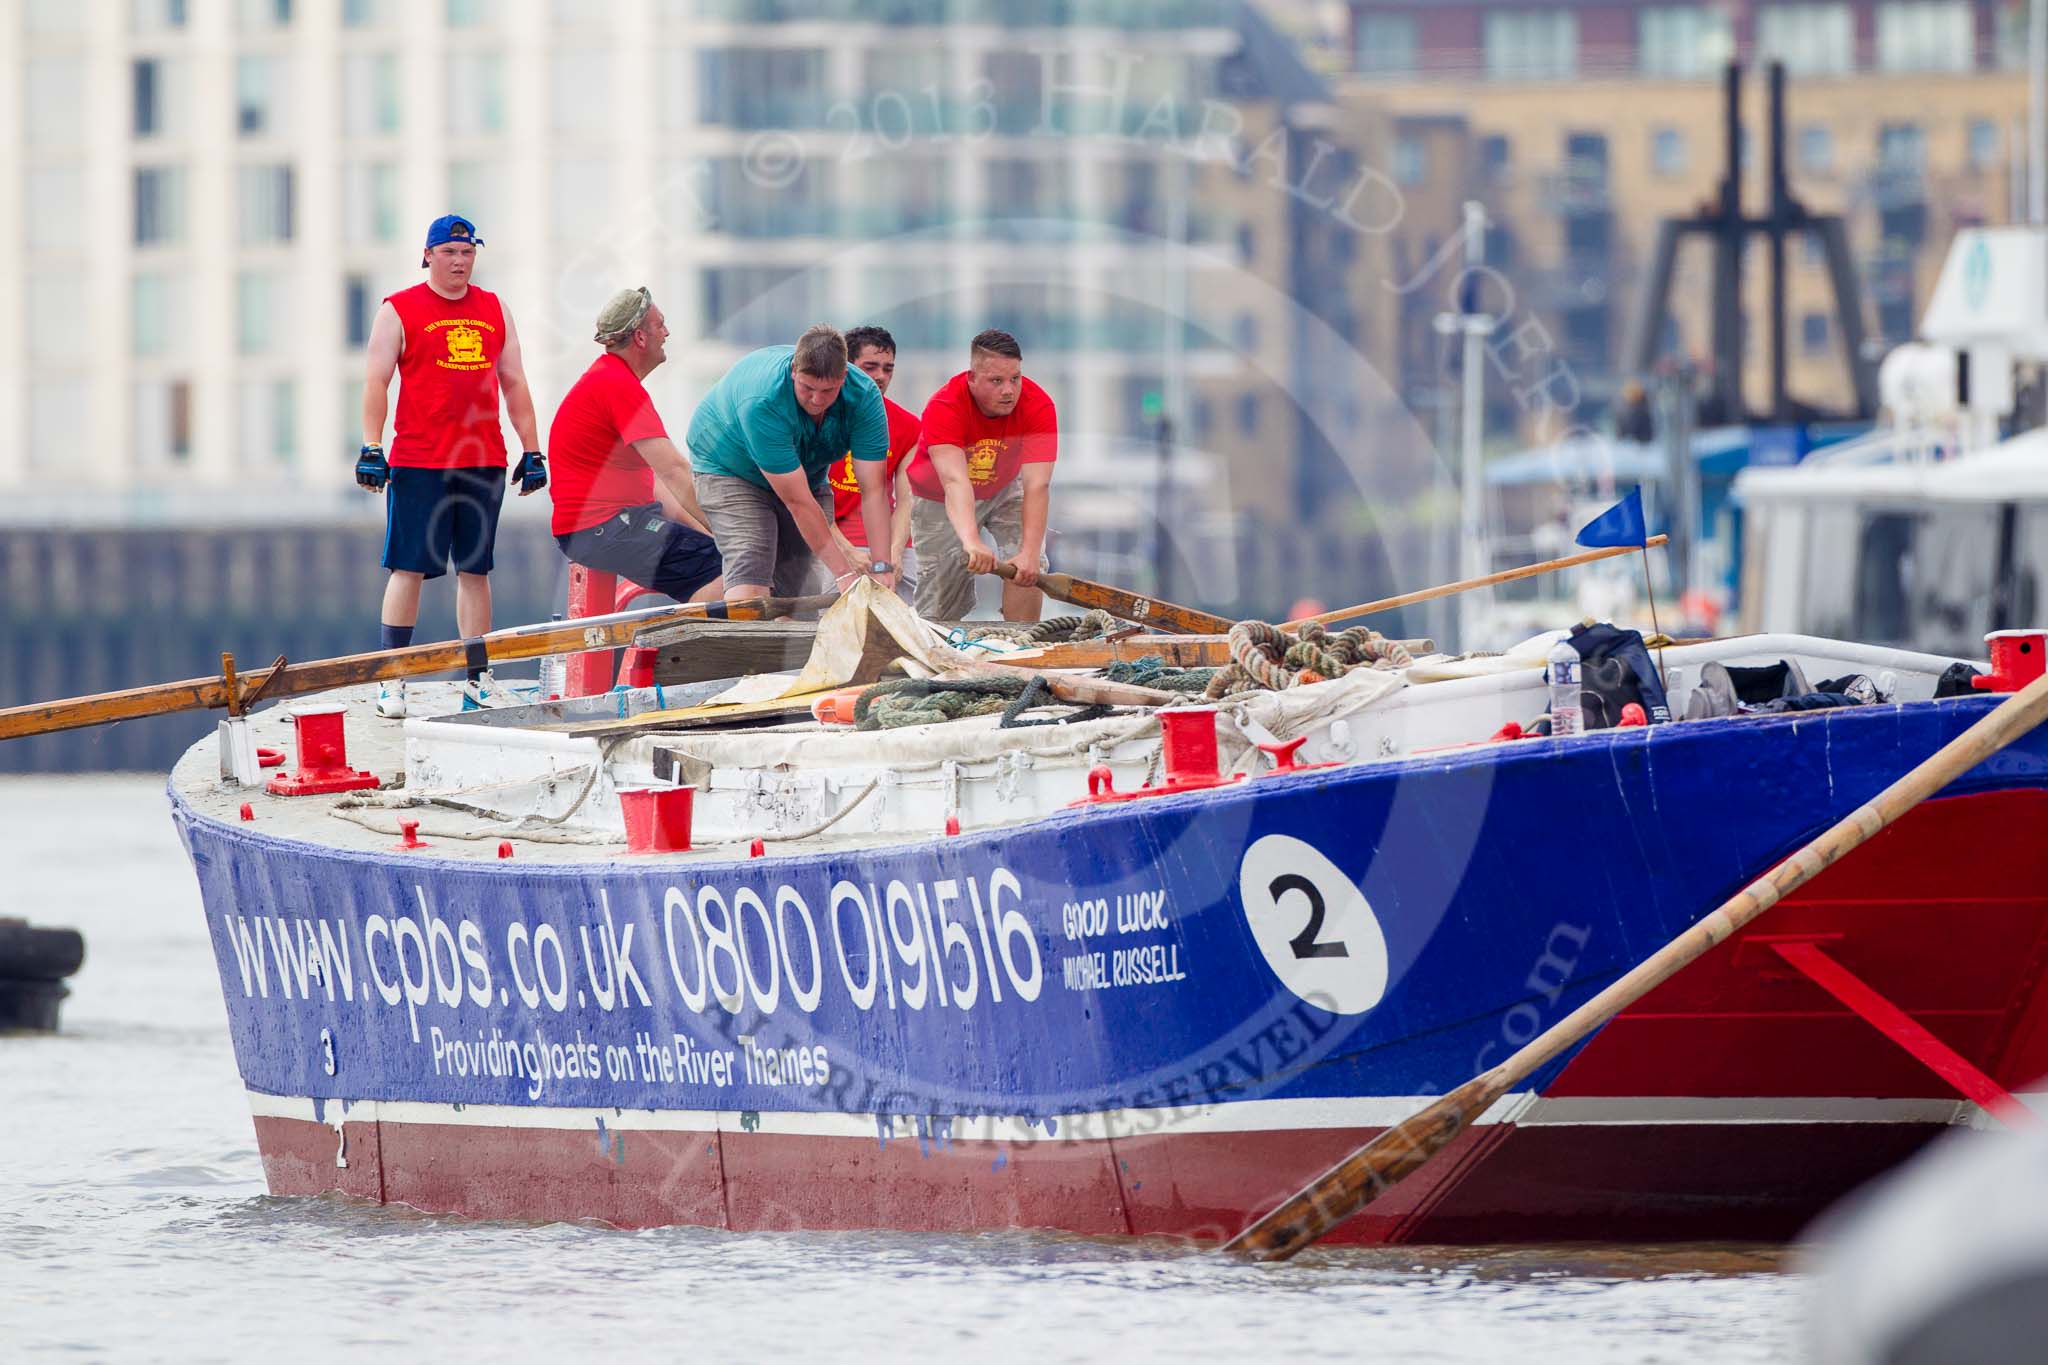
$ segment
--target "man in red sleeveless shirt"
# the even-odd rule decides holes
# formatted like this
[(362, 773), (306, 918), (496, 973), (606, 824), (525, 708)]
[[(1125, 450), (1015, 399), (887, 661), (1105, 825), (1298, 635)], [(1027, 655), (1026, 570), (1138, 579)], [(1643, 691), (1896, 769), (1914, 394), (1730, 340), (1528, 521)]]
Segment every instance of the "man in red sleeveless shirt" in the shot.
[(883, 395), (889, 437), (885, 477), (891, 503), (890, 540), (886, 555), (869, 552), (861, 493), (851, 452), (832, 465), (828, 478), (835, 499), (833, 535), (848, 560), (858, 565), (878, 561), (894, 564), (897, 573), (896, 592), (907, 601), (914, 600), (916, 569), (909, 541), (911, 502), (905, 466), (918, 441), (921, 423), (917, 415), (886, 397), (895, 373), (897, 347), (892, 335), (882, 327), (870, 325), (853, 328), (844, 335), (850, 364), (873, 379)]
[[(387, 494), (387, 532), (382, 563), (391, 574), (382, 600), (380, 649), (410, 644), (423, 580), (441, 576), (452, 559), (457, 575), (457, 622), (465, 639), (485, 634), (491, 627), (490, 570), (506, 478), (506, 452), (499, 421), (499, 395), (525, 450), (517, 469), (522, 497), (546, 485), (534, 408), (511, 316), (496, 296), (470, 283), (480, 238), (470, 220), (449, 214), (429, 225), (422, 262), (428, 280), (387, 297), (375, 317), (369, 339), (362, 418), (363, 444), (355, 472), (360, 486)], [(388, 461), (381, 445), (393, 372), (400, 378), (394, 438)], [(402, 684), (380, 695), (380, 713), (404, 715)], [(464, 706), (480, 702), (486, 685), (472, 667)]]

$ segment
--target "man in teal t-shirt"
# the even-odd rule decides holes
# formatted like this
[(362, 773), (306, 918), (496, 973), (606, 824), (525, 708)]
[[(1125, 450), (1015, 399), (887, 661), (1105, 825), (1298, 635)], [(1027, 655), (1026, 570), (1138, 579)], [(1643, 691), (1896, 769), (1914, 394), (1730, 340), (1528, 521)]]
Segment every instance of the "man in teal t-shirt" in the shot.
[(867, 375), (847, 365), (845, 342), (838, 330), (821, 324), (806, 331), (795, 346), (764, 347), (742, 358), (698, 404), (686, 436), (698, 499), (723, 558), (727, 601), (768, 595), (797, 596), (809, 589), (814, 556), (824, 560), (842, 592), (864, 573), (872, 573), (887, 590), (895, 587), (896, 566), (885, 561), (849, 562), (831, 535), (835, 509), (827, 475), (834, 462), (852, 455), (870, 545), (887, 547), (891, 512), (886, 478), (887, 418), (879, 389)]

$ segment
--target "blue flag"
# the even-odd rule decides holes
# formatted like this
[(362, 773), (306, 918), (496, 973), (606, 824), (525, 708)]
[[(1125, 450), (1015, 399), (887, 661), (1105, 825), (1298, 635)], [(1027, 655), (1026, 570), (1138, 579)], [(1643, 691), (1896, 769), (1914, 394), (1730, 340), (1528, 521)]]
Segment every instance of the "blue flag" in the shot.
[(1642, 502), (1641, 486), (1637, 485), (1623, 498), (1583, 527), (1576, 536), (1576, 543), (1593, 548), (1627, 546), (1640, 547), (1645, 545), (1648, 537)]

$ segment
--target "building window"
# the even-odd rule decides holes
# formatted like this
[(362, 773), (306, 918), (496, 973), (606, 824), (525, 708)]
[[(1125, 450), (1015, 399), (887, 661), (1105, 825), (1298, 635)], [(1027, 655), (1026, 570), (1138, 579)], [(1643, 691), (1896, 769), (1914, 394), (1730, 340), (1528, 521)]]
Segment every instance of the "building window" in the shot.
[(135, 275), (131, 285), (131, 350), (136, 357), (152, 357), (173, 354), (183, 348), (183, 323), (188, 311), (184, 305), (184, 276), (171, 272), (148, 272)]
[(180, 241), (183, 235), (185, 212), (185, 173), (182, 167), (138, 167), (134, 174), (134, 243), (138, 246), (166, 245)]
[[(500, 169), (496, 163), (483, 161), (455, 161), (448, 165), (448, 195), (451, 209), (486, 225), (499, 221), (495, 188)], [(395, 180), (393, 190), (395, 202)]]
[(1428, 179), (1428, 162), (1426, 145), (1420, 138), (1409, 136), (1399, 136), (1395, 141), (1393, 149), (1393, 168), (1396, 181), (1405, 188), (1423, 184)]
[(610, 201), (611, 167), (607, 160), (595, 158), (564, 158), (555, 160), (553, 168), (553, 231), (558, 241), (582, 243), (602, 235), (612, 219)]
[(186, 25), (187, 0), (129, 0), (130, 29), (137, 33), (155, 33), (181, 29)]
[(245, 137), (282, 136), (286, 131), (287, 91), (282, 59), (268, 56), (242, 56), (236, 61), (236, 99), (238, 132)]
[(84, 231), (82, 170), (75, 162), (58, 165), (37, 165), (29, 167), (24, 179), (28, 203), (35, 205), (35, 211), (25, 215), (26, 240), (30, 250), (77, 251)]
[(1925, 168), (1926, 156), (1926, 142), (1924, 130), (1920, 125), (1911, 123), (1881, 124), (1878, 141), (1878, 158), (1881, 170), (1893, 172), (1918, 172)]
[(1970, 166), (1977, 171), (1989, 170), (1998, 166), (2002, 157), (2002, 141), (1997, 123), (1990, 119), (1976, 118), (1969, 121), (1967, 133), (1967, 155)]
[(904, 350), (953, 350), (959, 337), (953, 322), (951, 293), (943, 279), (915, 266), (873, 267), (858, 273), (863, 302), (860, 319), (886, 327)]
[(238, 383), (239, 431), (239, 453), (242, 466), (247, 469), (259, 469), (266, 465), (289, 464), (295, 455), (296, 435), (295, 385), (289, 379), (259, 379)]
[(1849, 3), (1817, 3), (1813, 4), (1775, 4), (1757, 11), (1756, 47), (1759, 64), (1780, 60), (1791, 75), (1832, 75), (1852, 72), (1855, 62), (1854, 23)]
[(1256, 393), (1247, 393), (1239, 396), (1236, 403), (1236, 417), (1238, 429), (1242, 435), (1248, 436), (1257, 435), (1260, 425), (1260, 399)]
[(70, 147), (79, 143), (83, 126), (81, 93), (84, 78), (82, 61), (71, 57), (34, 57), (27, 62), (23, 90), (26, 141), (30, 147)]
[(595, 25), (603, 22), (607, 7), (606, 0), (553, 0), (552, 9), (553, 22), (559, 26), (576, 26)]
[(46, 361), (78, 362), (87, 359), (91, 349), (85, 314), (81, 308), (75, 279), (69, 273), (32, 269), (27, 280), (26, 315), (28, 351), (33, 358)]
[(1970, 0), (1893, 0), (1879, 5), (1876, 18), (1876, 54), (1878, 69), (1888, 72), (1965, 72), (1974, 66), (1974, 13)]
[(1509, 180), (1512, 174), (1512, 144), (1505, 135), (1485, 135), (1480, 141), (1480, 161), (1487, 183), (1502, 184)]
[(1416, 18), (1410, 15), (1366, 14), (1357, 18), (1355, 56), (1357, 72), (1366, 75), (1403, 75), (1415, 73), (1418, 66), (1418, 28)]
[(1833, 174), (1835, 166), (1833, 134), (1827, 126), (1809, 125), (1800, 129), (1797, 138), (1797, 158), (1800, 171), (1807, 174), (1822, 176)]
[(487, 135), (502, 132), (504, 125), (503, 61), (499, 54), (459, 52), (448, 56), (447, 111), (449, 133), (456, 136)]
[(383, 22), (383, 0), (343, 0), (341, 20), (344, 27), (354, 29), (374, 28)]
[(1641, 73), (1650, 77), (1689, 79), (1706, 77), (1718, 71), (1733, 55), (1732, 30), (1728, 13), (1715, 7), (1658, 5), (1641, 9), (1638, 21), (1638, 54)]
[(293, 169), (288, 165), (243, 165), (237, 171), (239, 238), (243, 246), (288, 243), (293, 237)]
[(451, 28), (474, 28), (486, 26), (494, 20), (492, 0), (446, 0), (446, 23)]
[[(38, 374), (27, 383), (28, 429), (27, 455), (30, 464), (59, 469), (74, 460), (79, 444), (80, 414), (90, 408), (90, 385), (86, 379)], [(64, 470), (64, 477), (77, 478), (77, 469)]]
[(1516, 80), (1572, 78), (1578, 71), (1578, 34), (1576, 13), (1563, 9), (1534, 9), (1485, 13), (1483, 34), (1485, 69), (1489, 78)]
[(275, 273), (263, 271), (241, 271), (236, 277), (237, 351), (244, 356), (260, 356), (272, 350), (280, 294), (279, 279)]
[(566, 134), (602, 134), (613, 125), (609, 103), (604, 94), (608, 89), (609, 52), (603, 49), (581, 48), (557, 51), (551, 56), (554, 131)]
[(387, 135), (396, 132), (399, 126), (398, 78), (396, 57), (389, 53), (349, 54), (342, 59), (342, 120), (344, 133), (351, 136)]
[(1684, 135), (1680, 130), (1672, 128), (1660, 128), (1653, 131), (1651, 143), (1651, 160), (1653, 172), (1661, 176), (1676, 176), (1685, 173), (1687, 159)]
[(83, 31), (89, 9), (73, 0), (28, 0), (25, 16), (25, 30), (33, 34), (73, 34)]
[[(828, 234), (833, 229), (833, 199), (824, 191), (830, 172), (808, 160), (794, 162), (792, 171), (776, 176), (774, 184), (763, 184), (742, 159), (727, 157), (705, 163), (702, 181), (709, 230), (730, 236), (750, 238), (779, 238)], [(922, 203), (907, 183), (933, 171), (931, 162), (904, 163), (893, 158), (875, 165), (872, 173), (862, 171), (861, 199), (847, 206), (858, 218), (852, 230), (864, 237), (881, 237), (929, 226), (937, 219), (931, 199)], [(898, 191), (908, 192), (908, 200), (898, 200)]]
[(344, 278), (344, 322), (346, 343), (350, 349), (360, 349), (366, 346), (379, 302), (376, 298), (368, 276), (360, 273), (351, 273)]
[(133, 134), (138, 138), (157, 136), (164, 132), (162, 100), (162, 62), (158, 59), (145, 59), (132, 62)]
[(136, 463), (141, 468), (155, 468), (189, 459), (192, 449), (192, 403), (190, 381), (151, 379), (137, 382), (133, 387), (133, 434)]
[(291, 22), (293, 6), (292, 0), (237, 0), (237, 12), (238, 26), (245, 30), (258, 30), (288, 26)]
[(351, 162), (342, 167), (342, 212), (344, 241), (351, 245), (388, 244), (396, 239), (397, 221), (398, 171), (396, 164), (388, 162)]
[[(765, 49), (735, 48), (704, 50), (700, 55), (698, 116), (703, 123), (747, 129), (823, 126), (828, 101), (824, 51), (815, 49)], [(1038, 104), (1031, 104), (1032, 118), (1038, 117)]]
[(703, 316), (707, 332), (731, 344), (753, 346), (787, 343), (826, 312), (822, 273), (796, 267), (764, 266), (711, 268), (701, 271)]
[(1233, 323), (1233, 343), (1239, 354), (1250, 354), (1256, 351), (1259, 343), (1260, 329), (1255, 315), (1245, 312), (1237, 315)]

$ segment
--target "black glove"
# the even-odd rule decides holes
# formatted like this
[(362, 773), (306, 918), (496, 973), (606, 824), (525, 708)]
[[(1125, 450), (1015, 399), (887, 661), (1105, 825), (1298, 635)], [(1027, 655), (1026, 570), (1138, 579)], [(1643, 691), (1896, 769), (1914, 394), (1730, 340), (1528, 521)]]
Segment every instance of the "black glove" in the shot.
[(361, 447), (355, 470), (356, 480), (361, 487), (372, 492), (382, 491), (390, 477), (390, 469), (381, 445), (369, 444)]
[(525, 451), (513, 470), (513, 477), (519, 481), (521, 495), (531, 494), (547, 486), (548, 478), (542, 454), (537, 451)]

